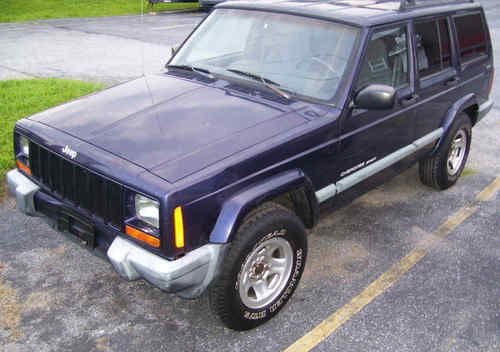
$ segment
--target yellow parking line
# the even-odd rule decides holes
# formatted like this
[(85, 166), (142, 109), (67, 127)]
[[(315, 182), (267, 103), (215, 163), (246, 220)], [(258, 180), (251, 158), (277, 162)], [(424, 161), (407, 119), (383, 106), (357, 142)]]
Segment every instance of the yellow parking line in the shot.
[[(423, 258), (424, 258), (430, 249), (432, 248), (475, 212), (479, 208), (473, 204), (461, 208), (437, 228), (427, 240), (421, 243), (407, 255), (389, 269), (369, 285), (358, 295), (286, 349), (285, 352), (298, 352), (309, 351), (319, 344), (372, 301), (378, 296), (383, 293), (402, 277)], [(489, 185), (477, 195), (476, 201), (486, 201), (491, 199), (500, 188), (500, 175)]]
[(487, 201), (491, 199), (492, 199), (495, 194), (500, 188), (500, 176), (499, 176), (490, 184), (485, 188), (477, 195), (476, 200), (481, 201)]

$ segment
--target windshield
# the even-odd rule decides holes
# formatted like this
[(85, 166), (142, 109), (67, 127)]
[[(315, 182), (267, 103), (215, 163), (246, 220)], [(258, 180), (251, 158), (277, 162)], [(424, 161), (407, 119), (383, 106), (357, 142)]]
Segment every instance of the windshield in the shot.
[(194, 67), (216, 73), (269, 82), (283, 91), (322, 100), (329, 100), (335, 95), (348, 63), (358, 32), (354, 27), (322, 20), (285, 14), (231, 9), (217, 9), (208, 17), (182, 47), (169, 64), (173, 65)]

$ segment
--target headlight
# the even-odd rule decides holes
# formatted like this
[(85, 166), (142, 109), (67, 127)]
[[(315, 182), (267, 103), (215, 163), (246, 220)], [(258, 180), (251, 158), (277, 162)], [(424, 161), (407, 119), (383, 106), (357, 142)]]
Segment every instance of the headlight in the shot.
[(142, 195), (136, 194), (135, 197), (135, 209), (136, 217), (141, 220), (151, 225), (156, 228), (159, 228), (159, 203), (156, 201), (146, 197)]
[(29, 141), (26, 137), (22, 136), (20, 136), (19, 142), (20, 152), (27, 158), (29, 158), (29, 154), (30, 150), (29, 145)]

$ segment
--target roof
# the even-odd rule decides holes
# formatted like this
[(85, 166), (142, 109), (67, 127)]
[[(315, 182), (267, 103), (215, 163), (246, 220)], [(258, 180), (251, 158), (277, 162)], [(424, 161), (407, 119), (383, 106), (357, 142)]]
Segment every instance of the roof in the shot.
[(254, 1), (244, 0), (242, 1), (233, 1), (225, 2), (217, 6), (217, 8), (235, 8), (267, 11), (271, 11), (323, 18), (356, 25), (359, 26), (370, 26), (387, 23), (410, 18), (446, 12), (480, 8), (480, 4), (467, 0), (356, 0), (264, 0)]

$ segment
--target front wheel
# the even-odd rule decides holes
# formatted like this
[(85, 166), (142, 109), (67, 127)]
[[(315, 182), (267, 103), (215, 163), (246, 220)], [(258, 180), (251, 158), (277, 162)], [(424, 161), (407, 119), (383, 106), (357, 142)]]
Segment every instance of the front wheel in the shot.
[(266, 203), (251, 213), (246, 218), (236, 234), (223, 265), (219, 277), (210, 289), (209, 293), (212, 308), (226, 326), (235, 330), (245, 330), (253, 328), (269, 320), (280, 311), (291, 296), (296, 288), (303, 272), (307, 253), (307, 244), (305, 231), (302, 222), (288, 209), (280, 205), (272, 203)]
[(461, 113), (456, 119), (451, 127), (451, 130), (434, 156), (421, 160), (419, 164), (419, 172), (422, 183), (439, 190), (446, 189), (454, 185), (460, 176), (465, 166), (470, 148), (472, 133), (471, 122), (469, 118), (465, 113)]

